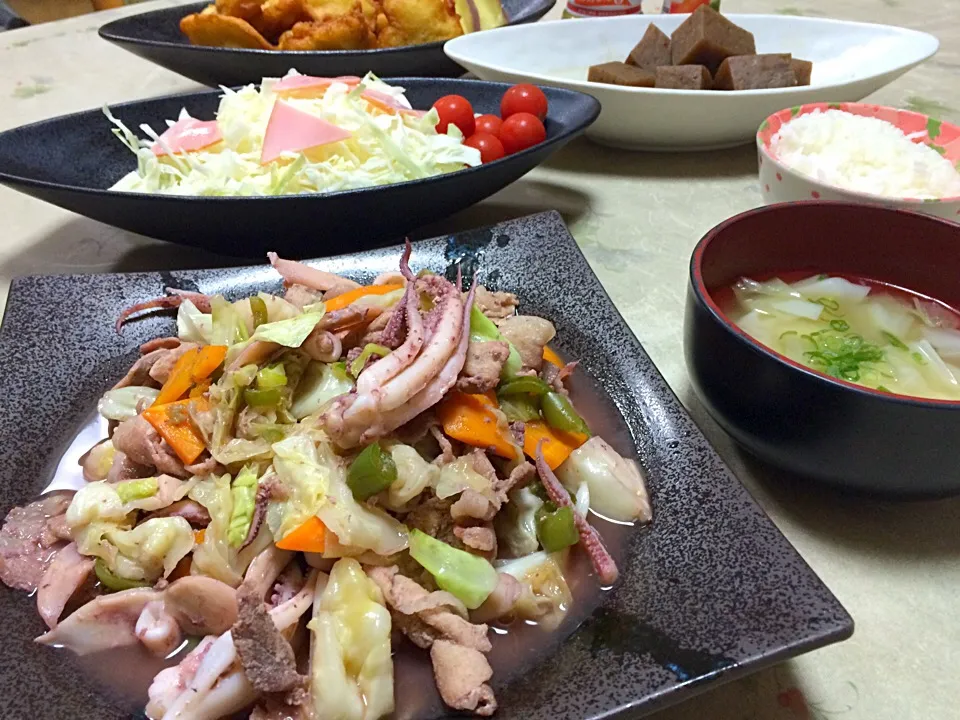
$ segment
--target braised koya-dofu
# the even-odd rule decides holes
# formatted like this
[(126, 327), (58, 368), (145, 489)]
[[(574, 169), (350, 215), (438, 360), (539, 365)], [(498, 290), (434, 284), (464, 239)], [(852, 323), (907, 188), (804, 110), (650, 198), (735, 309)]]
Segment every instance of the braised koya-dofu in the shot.
[(250, 717), (374, 720), (394, 711), (394, 636), (428, 652), (440, 698), (453, 709), (491, 716), (498, 706), (492, 687), (490, 624), (539, 625), (539, 633), (557, 629), (574, 602), (567, 573), (584, 558), (602, 588), (616, 583), (618, 567), (594, 524), (649, 522), (651, 510), (641, 469), (592, 432), (568, 391), (578, 363), (562, 361), (550, 346), (556, 331), (549, 319), (517, 313), (520, 297), (423, 271), (411, 271), (409, 243), (396, 271), (379, 275), (369, 286), (270, 254), (286, 288), (282, 296), (262, 293), (236, 300), (180, 290), (126, 309), (117, 321), (117, 331), (137, 313), (176, 310), (177, 335), (147, 341), (134, 365), (97, 403), (111, 431), (82, 457), (83, 487), (49, 494), (9, 513), (0, 534), (0, 579), (9, 586), (33, 593), (48, 631), (36, 641), (84, 655), (127, 648), (166, 660), (149, 688), (145, 711), (149, 718), (211, 720), (248, 712)]
[(358, 50), (417, 45), (448, 40), (466, 33), (505, 25), (507, 21), (499, 0), (262, 0), (218, 0), (201, 11), (185, 16), (180, 23), (180, 28), (192, 44), (217, 47), (295, 51)]
[(635, 87), (698, 90), (741, 90), (779, 88), (810, 84), (813, 63), (794, 58), (789, 54), (756, 54), (754, 35), (729, 20), (708, 5), (700, 5), (669, 37), (655, 25), (650, 24), (638, 44), (623, 62), (615, 61), (592, 66), (588, 70), (588, 81)]
[(925, 297), (858, 278), (819, 275), (788, 283), (779, 277), (761, 282), (743, 277), (733, 287), (727, 312), (740, 329), (761, 343), (795, 361), (830, 376), (888, 393), (944, 400), (960, 400), (960, 315), (943, 304)]

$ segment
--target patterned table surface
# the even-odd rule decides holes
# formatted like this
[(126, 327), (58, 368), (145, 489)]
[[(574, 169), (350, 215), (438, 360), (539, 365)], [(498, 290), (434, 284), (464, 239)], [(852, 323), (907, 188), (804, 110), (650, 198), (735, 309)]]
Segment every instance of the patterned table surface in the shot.
[[(691, 155), (633, 154), (607, 150), (583, 140), (573, 143), (544, 166), (479, 205), (431, 228), (432, 234), (489, 223), (544, 209), (559, 208), (598, 276), (665, 377), (728, 462), (808, 562), (853, 614), (858, 626), (852, 639), (707, 693), (657, 716), (661, 720), (701, 717), (716, 720), (902, 720), (907, 717), (940, 720), (958, 716), (956, 690), (960, 670), (960, 626), (956, 593), (960, 583), (960, 500), (902, 505), (844, 498), (779, 482), (774, 472), (745, 458), (706, 414), (690, 388), (682, 356), (682, 324), (687, 265), (692, 247), (708, 229), (735, 213), (761, 205), (753, 147)], [(179, 2), (172, 0), (154, 2), (0, 34), (0, 129), (101, 105), (192, 89), (195, 84), (98, 39), (98, 25), (125, 14)], [(237, 261), (132, 235), (0, 188), (0, 213), (5, 225), (0, 252), (0, 301), (4, 302), (11, 277), (28, 273), (97, 272), (214, 266)], [(955, 0), (724, 0), (725, 11), (820, 16), (900, 25), (936, 34), (942, 43), (938, 55), (868, 99), (933, 114), (960, 123), (960, 31)]]

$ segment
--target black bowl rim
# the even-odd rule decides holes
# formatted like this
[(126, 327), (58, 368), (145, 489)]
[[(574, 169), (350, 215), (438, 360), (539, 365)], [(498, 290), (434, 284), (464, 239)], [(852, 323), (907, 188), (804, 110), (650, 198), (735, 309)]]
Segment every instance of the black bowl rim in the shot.
[[(0, 183), (9, 181), (29, 187), (70, 191), (82, 195), (100, 195), (108, 192), (119, 199), (148, 198), (157, 203), (174, 202), (204, 203), (289, 202), (293, 200), (314, 201), (416, 185), (430, 186), (455, 177), (468, 177), (487, 168), (525, 156), (579, 135), (599, 117), (601, 107), (599, 101), (589, 94), (564, 88), (544, 87), (543, 91), (548, 95), (567, 96), (580, 101), (588, 111), (586, 121), (564, 129), (553, 137), (547, 137), (543, 142), (489, 163), (428, 177), (394, 183), (322, 193), (308, 193), (267, 196), (216, 196), (174, 195), (112, 191), (108, 188), (93, 188), (33, 179), (10, 173), (0, 169)], [(401, 77), (388, 79), (390, 84), (424, 83), (481, 86), (508, 89), (512, 83), (462, 78)], [(108, 106), (111, 110), (120, 109), (147, 103), (219, 93), (223, 88), (208, 89), (171, 94), (121, 103)], [(88, 109), (14, 127), (0, 133), (0, 140), (7, 134), (61, 122), (97, 111)]]
[[(301, 51), (242, 48), (231, 48), (195, 45), (188, 42), (181, 43), (162, 40), (150, 40), (127, 35), (117, 34), (115, 27), (132, 18), (161, 14), (174, 9), (181, 10), (206, 3), (193, 3), (189, 5), (159, 8), (116, 19), (101, 26), (98, 31), (98, 35), (109, 42), (119, 44), (135, 44), (140, 46), (181, 49), (186, 52), (211, 53), (236, 53), (253, 56), (264, 55), (295, 58), (330, 57), (348, 57), (387, 56), (414, 51), (442, 49), (445, 40), (406, 46), (360, 50), (349, 50)], [(527, 14), (519, 16), (520, 19), (508, 18), (505, 27), (533, 22), (547, 14), (555, 5), (557, 0), (534, 0), (537, 7)]]
[(945, 219), (901, 209), (869, 206), (849, 202), (815, 201), (798, 201), (781, 203), (758, 207), (738, 214), (720, 223), (705, 234), (695, 247), (690, 259), (690, 286), (697, 299), (723, 328), (739, 342), (744, 344), (754, 351), (792, 370), (800, 372), (811, 379), (837, 388), (842, 391), (853, 391), (868, 399), (873, 399), (916, 407), (960, 411), (960, 400), (944, 400), (892, 393), (887, 393), (827, 375), (793, 360), (761, 343), (739, 328), (721, 309), (707, 289), (702, 277), (702, 261), (707, 248), (715, 238), (744, 219), (758, 215), (779, 212), (788, 208), (812, 206), (828, 206), (839, 212), (868, 209), (874, 211), (912, 216), (914, 222), (938, 224), (947, 227), (960, 235), (960, 226)]

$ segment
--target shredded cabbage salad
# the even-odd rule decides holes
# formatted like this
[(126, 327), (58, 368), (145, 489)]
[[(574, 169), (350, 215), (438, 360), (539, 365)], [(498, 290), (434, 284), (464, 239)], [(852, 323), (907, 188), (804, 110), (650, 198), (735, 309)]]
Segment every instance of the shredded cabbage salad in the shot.
[[(252, 84), (235, 91), (224, 87), (216, 119), (222, 141), (196, 151), (164, 154), (158, 157), (152, 149), (162, 135), (145, 123), (139, 127), (148, 139), (139, 138), (104, 106), (104, 113), (114, 126), (113, 132), (137, 157), (137, 167), (110, 188), (117, 191), (202, 196), (262, 196), (330, 192), (390, 184), (429, 177), (482, 164), (479, 151), (464, 145), (462, 133), (452, 123), (446, 135), (435, 130), (439, 117), (434, 108), (424, 113), (386, 112), (362, 96), (366, 90), (390, 98), (400, 106), (411, 108), (402, 88), (389, 85), (370, 73), (356, 86), (334, 80), (320, 97), (282, 96), (283, 102), (351, 133), (352, 137), (300, 152), (283, 151), (277, 160), (261, 164), (265, 132), (275, 104), (280, 97), (273, 89), (279, 79), (265, 77), (259, 89)], [(191, 118), (184, 108), (178, 120)], [(291, 70), (287, 77), (299, 75)]]

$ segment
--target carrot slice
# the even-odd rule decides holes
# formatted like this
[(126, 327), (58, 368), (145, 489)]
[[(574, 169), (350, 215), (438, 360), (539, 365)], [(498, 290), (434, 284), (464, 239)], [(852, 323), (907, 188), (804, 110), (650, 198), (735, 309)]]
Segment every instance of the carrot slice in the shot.
[(368, 295), (383, 295), (394, 291), (403, 289), (404, 286), (399, 284), (385, 284), (383, 285), (377, 285), (363, 286), (336, 296), (324, 302), (326, 311), (329, 312), (345, 308), (357, 300)]
[(543, 359), (561, 369), (565, 364), (558, 354), (553, 349), (548, 346), (545, 346), (542, 355)]
[(275, 543), (276, 547), (284, 550), (322, 553), (325, 547), (326, 527), (319, 518), (314, 515), (289, 533), (283, 538)]
[(201, 409), (208, 406), (208, 402), (203, 396), (160, 405), (153, 405), (141, 414), (171, 447), (184, 464), (192, 464), (206, 448), (203, 438), (190, 420), (188, 409), (190, 403), (197, 403)]
[(195, 542), (198, 545), (203, 543), (205, 536), (205, 529), (199, 529), (194, 532)]
[(516, 448), (505, 435), (498, 423), (498, 418), (494, 411), (498, 406), (493, 393), (481, 394), (467, 394), (455, 390), (450, 392), (437, 407), (437, 415), (446, 434), (450, 437), (469, 445), (489, 450), (502, 457), (510, 459), (517, 457)]
[(572, 452), (583, 444), (588, 439), (587, 435), (580, 433), (559, 431), (552, 428), (542, 421), (537, 420), (525, 423), (524, 446), (525, 453), (532, 458), (536, 457), (537, 444), (542, 439), (544, 440), (543, 451), (544, 457), (549, 467), (554, 470), (562, 464)]
[(199, 354), (199, 349), (192, 348), (179, 357), (152, 406), (164, 405), (178, 400), (184, 396), (193, 384), (192, 375), (193, 365)]
[(201, 396), (209, 390), (211, 383), (209, 379), (203, 381), (196, 385), (190, 390), (189, 395), (190, 398), (196, 398)]
[(194, 383), (198, 383), (206, 379), (223, 363), (227, 353), (228, 348), (224, 345), (208, 345), (201, 348), (192, 367), (191, 374), (191, 378)]

